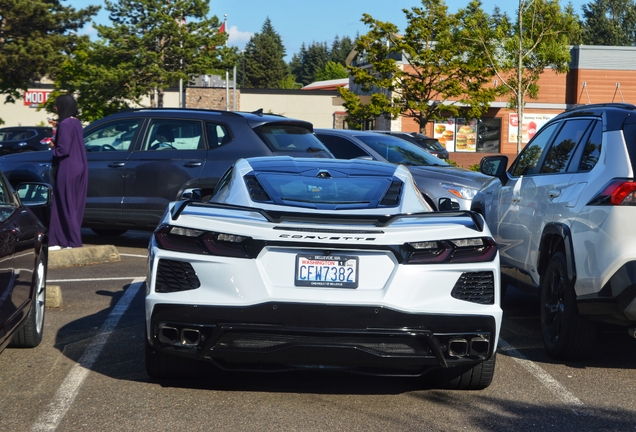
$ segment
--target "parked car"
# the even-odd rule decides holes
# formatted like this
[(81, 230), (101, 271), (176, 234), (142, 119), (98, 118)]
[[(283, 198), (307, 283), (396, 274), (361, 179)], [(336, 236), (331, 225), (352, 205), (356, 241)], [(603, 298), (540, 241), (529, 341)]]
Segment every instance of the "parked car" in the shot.
[[(153, 230), (159, 222), (168, 203), (177, 199), (186, 188), (199, 187), (209, 198), (219, 179), (232, 163), (241, 157), (280, 155), (334, 158), (313, 134), (313, 128), (310, 123), (274, 115), (194, 109), (137, 109), (117, 113), (95, 122), (85, 128), (84, 133), (89, 169), (87, 201), (83, 225), (102, 235), (118, 235), (129, 229)], [(27, 154), (9, 155), (0, 159), (0, 167), (13, 185), (26, 181), (41, 181), (52, 183), (51, 170), (52, 152), (37, 152)]]
[(189, 375), (203, 362), (225, 370), (274, 371), (322, 369), (418, 377), (430, 371), (438, 385), (460, 389), (481, 389), (491, 384), (502, 314), (499, 300), (498, 251), (481, 216), (470, 211), (432, 212), (415, 186), (410, 172), (403, 166), (378, 162), (273, 157), (239, 159), (223, 178), (210, 203), (199, 201), (200, 191), (187, 191), (188, 200), (172, 203), (150, 241), (146, 302), (146, 369), (151, 378), (165, 378)]
[(0, 156), (15, 153), (49, 150), (49, 145), (53, 132), (52, 127), (38, 126), (16, 126), (0, 128)]
[(474, 197), (472, 209), (483, 214), (500, 248), (503, 280), (521, 289), (534, 293), (541, 298), (541, 327), (546, 351), (555, 359), (581, 359), (588, 353), (596, 338), (598, 322), (626, 326), (634, 336), (636, 325), (636, 232), (632, 224), (636, 216), (636, 106), (625, 104), (583, 105), (562, 113), (544, 125), (507, 169), (508, 159), (504, 156), (485, 157), (481, 162), (481, 171), (496, 177)]
[(449, 160), (449, 151), (436, 139), (417, 132), (386, 131), (380, 130), (374, 130), (374, 132), (388, 134), (408, 141), (414, 143), (433, 155), (441, 159)]
[(316, 129), (315, 134), (336, 157), (344, 159), (363, 158), (405, 165), (410, 169), (421, 192), (431, 207), (437, 210), (447, 210), (456, 209), (469, 210), (473, 195), (491, 178), (481, 173), (453, 166), (427, 152), (417, 145), (393, 136), (369, 131), (362, 131), (335, 129)]
[(46, 288), (45, 284), (48, 258), (48, 240), (46, 228), (33, 211), (49, 209), (51, 197), (51, 187), (45, 184), (27, 183), (21, 184), (16, 194), (4, 176), (0, 173), (0, 260), (2, 264), (0, 271), (0, 352), (6, 347), (37, 347), (42, 340), (45, 311)]

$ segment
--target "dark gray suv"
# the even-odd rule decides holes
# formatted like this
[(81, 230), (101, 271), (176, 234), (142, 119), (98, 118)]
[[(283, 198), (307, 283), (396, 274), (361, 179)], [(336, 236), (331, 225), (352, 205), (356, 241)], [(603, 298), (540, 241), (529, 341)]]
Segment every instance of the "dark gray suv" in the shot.
[[(334, 158), (313, 133), (312, 123), (274, 115), (194, 109), (138, 109), (117, 113), (92, 123), (83, 130), (89, 165), (89, 178), (87, 202), (83, 225), (102, 235), (118, 235), (130, 229), (151, 230), (155, 228), (169, 203), (179, 198), (185, 188), (201, 188), (204, 197), (210, 196), (220, 177), (239, 158), (278, 155)], [(34, 152), (7, 156), (0, 158), (0, 167), (14, 187), (24, 181), (53, 183), (51, 176), (52, 152)]]

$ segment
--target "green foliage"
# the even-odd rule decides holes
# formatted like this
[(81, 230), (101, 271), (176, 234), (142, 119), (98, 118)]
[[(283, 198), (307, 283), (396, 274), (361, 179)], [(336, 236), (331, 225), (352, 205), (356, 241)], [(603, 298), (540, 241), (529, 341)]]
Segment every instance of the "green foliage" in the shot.
[(339, 87), (338, 90), (343, 100), (343, 105), (347, 111), (347, 114), (345, 119), (348, 124), (349, 129), (364, 130), (368, 121), (382, 114), (381, 107), (381, 102), (377, 100), (382, 96), (375, 94), (371, 96), (371, 100), (369, 104), (362, 103), (359, 96), (345, 87)]
[(288, 65), (284, 62), (285, 50), (280, 36), (274, 29), (269, 18), (267, 18), (264, 23), (260, 33), (255, 33), (246, 44), (244, 56), (244, 86), (250, 88), (279, 88), (281, 84), (286, 80), (290, 72)]
[(328, 80), (346, 78), (350, 75), (346, 67), (341, 64), (332, 61), (328, 61), (323, 68), (319, 69), (316, 73), (314, 79), (316, 81)]
[(318, 80), (315, 77), (316, 73), (325, 67), (329, 59), (329, 52), (326, 43), (318, 43), (314, 42), (307, 49), (304, 43), (301, 46), (300, 53), (294, 55), (290, 64), (291, 71), (297, 78), (301, 84), (306, 85)]
[[(557, 73), (564, 73), (569, 70), (570, 54), (570, 44), (580, 41), (580, 29), (578, 19), (570, 3), (562, 11), (558, 0), (522, 0), (514, 23), (504, 14), (491, 18), (482, 13), (474, 13), (471, 18), (475, 40), (480, 43), (491, 68), (493, 68), (500, 84), (497, 88), (498, 94), (508, 96), (508, 108), (517, 109), (518, 117), (522, 121), (526, 97), (536, 100), (539, 90), (538, 81), (545, 69), (549, 68)], [(477, 11), (479, 3), (474, 0), (468, 8)], [(521, 134), (518, 134), (518, 151), (522, 148)]]
[(582, 6), (583, 13), (582, 30), (582, 44), (593, 45), (622, 46), (636, 46), (636, 5), (634, 0), (595, 0)]
[(302, 86), (302, 84), (296, 82), (295, 76), (290, 74), (280, 82), (279, 87), (281, 89), (300, 89)]
[(61, 1), (55, 0), (0, 0), (0, 94), (6, 95), (6, 102), (13, 103), (29, 85), (45, 76), (54, 76), (65, 55), (73, 51), (76, 43), (87, 38), (78, 36), (76, 32), (100, 9), (96, 6), (78, 10), (69, 6), (63, 6)]
[[(363, 22), (370, 27), (370, 31), (356, 40), (357, 60), (349, 67), (355, 83), (363, 93), (372, 94), (368, 113), (378, 112), (395, 117), (402, 115), (412, 117), (420, 123), (420, 130), (424, 130), (427, 122), (447, 116), (480, 117), (488, 108), (495, 96), (494, 89), (485, 87), (494, 71), (483, 54), (483, 46), (471, 36), (474, 24), (468, 12), (462, 9), (456, 14), (450, 14), (443, 0), (422, 0), (422, 6), (404, 10), (407, 20), (407, 26), (402, 36), (398, 35), (398, 28), (392, 23), (379, 21), (366, 14), (362, 18)], [(348, 108), (363, 113), (363, 108), (354, 106), (355, 101), (350, 98)], [(480, 12), (477, 1), (471, 5)]]
[(337, 35), (332, 44), (329, 54), (329, 61), (340, 64), (346, 67), (346, 60), (349, 55), (354, 48), (354, 43), (350, 37), (346, 36), (341, 39)]
[(348, 37), (340, 38), (336, 36), (329, 50), (326, 43), (313, 43), (307, 48), (303, 42), (299, 53), (293, 55), (290, 65), (291, 71), (303, 85), (307, 85), (315, 81), (330, 79), (343, 78), (347, 77), (348, 73), (345, 68), (345, 62), (347, 57), (353, 48), (353, 41)]
[(156, 106), (163, 107), (163, 90), (178, 85), (180, 79), (187, 83), (192, 77), (232, 67), (238, 58), (237, 49), (223, 47), (228, 34), (217, 32), (221, 24), (215, 15), (208, 19), (209, 6), (206, 0), (183, 0), (176, 2), (167, 2), (160, 0), (120, 0), (116, 3), (106, 0), (106, 8), (110, 13), (112, 25), (95, 25), (99, 38), (96, 42), (83, 41), (73, 53), (62, 63), (55, 81), (56, 89), (77, 94), (83, 120), (90, 121), (126, 107), (131, 102), (139, 103), (142, 96), (157, 94)]

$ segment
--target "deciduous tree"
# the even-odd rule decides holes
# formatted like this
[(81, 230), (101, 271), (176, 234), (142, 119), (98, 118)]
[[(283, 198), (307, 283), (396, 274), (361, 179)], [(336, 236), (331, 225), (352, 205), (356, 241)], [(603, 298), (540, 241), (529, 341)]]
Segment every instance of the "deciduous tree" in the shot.
[[(516, 19), (513, 23), (507, 15), (499, 15), (494, 19), (480, 12), (473, 13), (467, 18), (474, 30), (475, 37), (482, 44), (483, 52), (500, 83), (497, 90), (502, 95), (508, 96), (508, 107), (516, 110), (521, 125), (526, 98), (537, 99), (539, 88), (538, 82), (545, 69), (549, 68), (557, 73), (564, 73), (569, 70), (570, 54), (570, 44), (576, 44), (580, 39), (580, 29), (577, 18), (570, 4), (561, 10), (558, 0), (520, 0)], [(517, 133), (517, 152), (522, 149), (522, 134)], [(471, 4), (476, 12), (479, 6), (476, 0)]]
[[(424, 131), (426, 124), (429, 120), (452, 116), (480, 117), (488, 108), (495, 96), (494, 89), (486, 86), (494, 71), (482, 53), (482, 47), (470, 34), (472, 30), (466, 20), (466, 12), (450, 13), (443, 0), (422, 0), (422, 6), (404, 10), (408, 23), (402, 35), (398, 34), (398, 29), (394, 24), (377, 20), (366, 13), (361, 20), (370, 27), (370, 31), (356, 40), (357, 59), (355, 63), (349, 67), (355, 84), (362, 93), (371, 94), (369, 113), (380, 112), (394, 117), (401, 115), (412, 117), (420, 123), (420, 130)], [(365, 112), (360, 106), (363, 102), (350, 90), (340, 88), (348, 112)]]

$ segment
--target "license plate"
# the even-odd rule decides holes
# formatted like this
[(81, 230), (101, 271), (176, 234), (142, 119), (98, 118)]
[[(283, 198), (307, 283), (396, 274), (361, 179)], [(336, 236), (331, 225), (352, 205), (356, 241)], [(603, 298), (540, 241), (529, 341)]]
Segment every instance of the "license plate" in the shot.
[(358, 288), (358, 257), (350, 256), (339, 256), (331, 255), (327, 256), (317, 255), (297, 255), (295, 278), (295, 286), (302, 286), (328, 287), (341, 288)]

